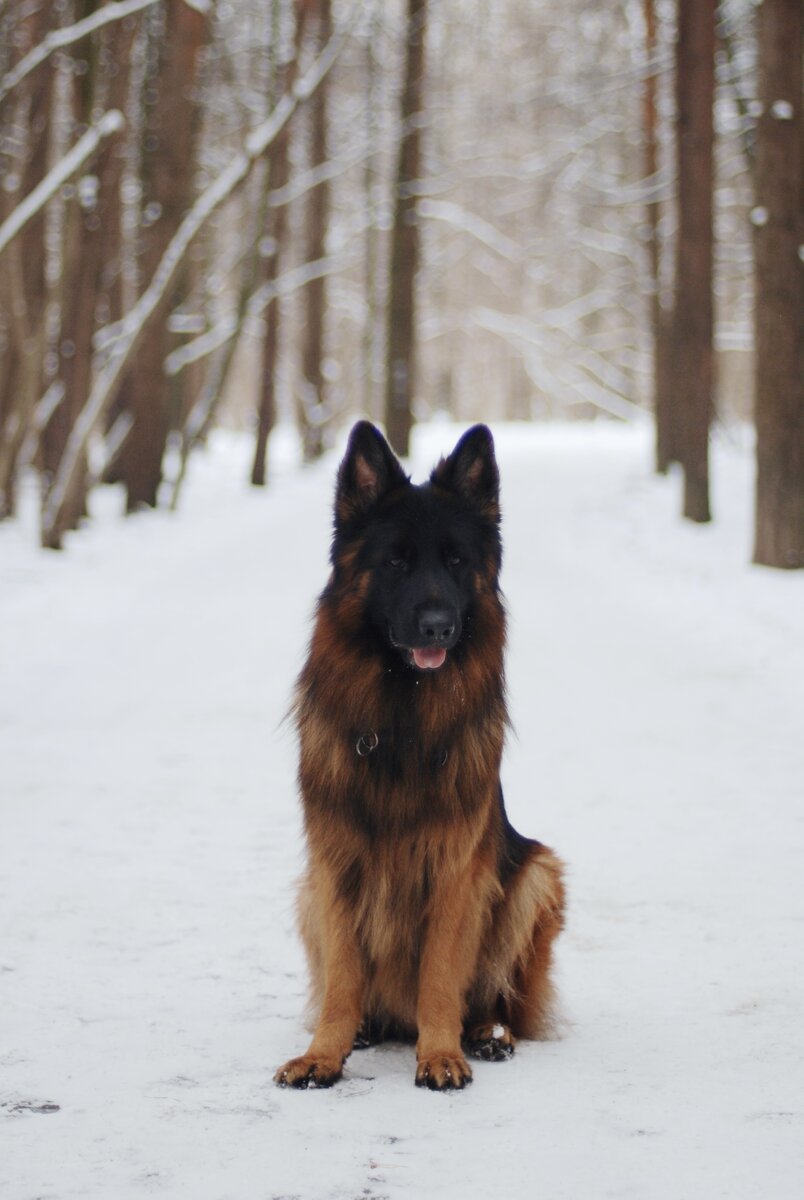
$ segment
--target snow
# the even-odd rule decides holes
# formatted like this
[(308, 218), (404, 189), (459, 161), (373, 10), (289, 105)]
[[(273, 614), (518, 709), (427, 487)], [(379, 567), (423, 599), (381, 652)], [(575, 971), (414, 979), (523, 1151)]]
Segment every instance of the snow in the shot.
[(304, 75), (296, 81), (292, 94), (283, 94), (269, 117), (250, 131), (241, 150), (236, 151), (219, 173), (202, 192), (184, 217), (166, 247), (150, 281), (132, 308), (119, 320), (99, 330), (94, 339), (96, 349), (107, 356), (97, 371), (87, 400), (74, 422), (45, 504), (42, 521), (46, 534), (51, 534), (56, 526), (88, 445), (113, 401), (127, 365), (140, 345), (144, 331), (174, 281), (189, 248), (207, 221), (246, 178), (256, 162), (262, 157), (290, 119), (298, 104), (311, 96), (333, 66), (345, 44), (360, 9), (355, 6), (343, 31), (334, 34)]
[[(25, 495), (21, 522), (0, 526), (0, 750), (3, 832), (0, 848), (0, 1194), (7, 1200), (164, 1197), (203, 1200), (489, 1197), (794, 1200), (804, 1172), (802, 693), (804, 689), (804, 575), (750, 567), (752, 461), (740, 435), (715, 446), (715, 525), (700, 528), (678, 520), (678, 481), (650, 475), (650, 430), (602, 424), (495, 428), (503, 477), (511, 707), (517, 732), (507, 748), (503, 783), (514, 824), (554, 846), (568, 862), (571, 905), (558, 959), (566, 1022), (561, 1041), (521, 1045), (510, 1063), (475, 1062), (473, 1087), (451, 1096), (414, 1089), (412, 1049), (393, 1045), (354, 1053), (334, 1090), (296, 1093), (272, 1085), (274, 1067), (305, 1048), (303, 958), (293, 927), (293, 881), (302, 863), (293, 735), (282, 717), (306, 646), (313, 598), (325, 580), (334, 458), (300, 471), (287, 436), (273, 443), (274, 482), (265, 492), (244, 487), (251, 446), (222, 434), (192, 466), (181, 512), (122, 519), (114, 489), (95, 494), (95, 519), (60, 555), (36, 550), (34, 495)], [(412, 467), (418, 479), (458, 435), (452, 425), (417, 429)]]
[(0, 79), (0, 101), (29, 74), (57, 49), (72, 45), (111, 22), (119, 20), (154, 5), (158, 0), (111, 0), (98, 11), (72, 25), (50, 30), (44, 38), (25, 55), (13, 69)]
[(26, 224), (38, 214), (66, 181), (81, 168), (86, 161), (93, 155), (103, 140), (123, 129), (126, 123), (123, 115), (119, 110), (113, 109), (108, 111), (82, 135), (66, 155), (58, 161), (36, 186), (13, 210), (9, 216), (0, 226), (0, 254)]

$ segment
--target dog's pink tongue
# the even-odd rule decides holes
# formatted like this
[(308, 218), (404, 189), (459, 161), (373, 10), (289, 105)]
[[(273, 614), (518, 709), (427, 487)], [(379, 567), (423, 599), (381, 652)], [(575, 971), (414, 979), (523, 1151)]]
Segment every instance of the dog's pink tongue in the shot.
[(411, 651), (414, 663), (419, 669), (436, 669), (441, 667), (445, 661), (447, 653), (445, 649), (436, 647), (430, 647), (426, 648), (415, 648)]

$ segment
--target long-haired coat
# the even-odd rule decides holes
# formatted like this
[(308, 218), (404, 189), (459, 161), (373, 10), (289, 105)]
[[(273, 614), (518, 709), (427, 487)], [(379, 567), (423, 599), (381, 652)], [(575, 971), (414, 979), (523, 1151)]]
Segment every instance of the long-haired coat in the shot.
[(512, 1054), (516, 1037), (537, 1038), (549, 1033), (552, 1015), (551, 946), (562, 925), (564, 898), (560, 862), (548, 848), (515, 832), (505, 813), (499, 771), (507, 720), (503, 668), (505, 617), (498, 584), (501, 556), (498, 473), (491, 434), (484, 425), (471, 428), (423, 486), (413, 486), (377, 428), (363, 421), (353, 429), (337, 482), (331, 576), (320, 598), (309, 654), (298, 683), (295, 711), (300, 741), (299, 774), (309, 862), (300, 890), (300, 926), (310, 965), (315, 1031), (309, 1050), (278, 1069), (275, 1080), (285, 1087), (329, 1086), (337, 1080), (352, 1048), (386, 1037), (416, 1038), (416, 1084), (436, 1089), (462, 1088), (473, 1077), (464, 1052), (496, 1061)]

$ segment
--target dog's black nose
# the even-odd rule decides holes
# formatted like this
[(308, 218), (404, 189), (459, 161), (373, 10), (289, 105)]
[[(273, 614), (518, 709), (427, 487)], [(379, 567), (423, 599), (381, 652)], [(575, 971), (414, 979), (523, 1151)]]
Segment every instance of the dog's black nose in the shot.
[(455, 630), (455, 616), (451, 609), (443, 606), (429, 605), (420, 610), (418, 617), (419, 634), (429, 643), (440, 644), (449, 641)]

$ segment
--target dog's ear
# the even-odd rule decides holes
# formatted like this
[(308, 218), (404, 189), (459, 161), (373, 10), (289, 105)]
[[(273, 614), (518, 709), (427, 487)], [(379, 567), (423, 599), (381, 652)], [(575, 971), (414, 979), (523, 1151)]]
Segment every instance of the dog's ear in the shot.
[(495, 456), (492, 434), (487, 426), (479, 424), (469, 429), (461, 438), (452, 453), (446, 458), (441, 460), (431, 474), (431, 483), (452, 491), (478, 509), (487, 519), (498, 522), (500, 518), (499, 503), (499, 474)]
[(367, 421), (360, 421), (352, 429), (344, 458), (339, 469), (336, 488), (335, 511), (336, 523), (343, 523), (360, 516), (367, 511), (387, 492), (408, 482), (408, 478), (384, 437), (376, 427)]

